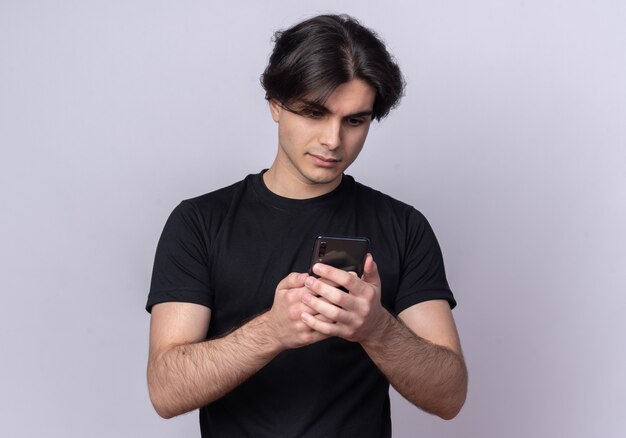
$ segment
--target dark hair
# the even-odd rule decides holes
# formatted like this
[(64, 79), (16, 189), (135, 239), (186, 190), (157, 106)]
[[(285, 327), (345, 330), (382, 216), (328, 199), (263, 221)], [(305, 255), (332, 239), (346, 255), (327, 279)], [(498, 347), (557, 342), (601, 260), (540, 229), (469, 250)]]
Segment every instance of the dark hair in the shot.
[(275, 45), (267, 67), (261, 77), (261, 83), (266, 92), (266, 100), (275, 99), (288, 109), (290, 105), (305, 97), (319, 104), (323, 104), (336, 87), (353, 79), (361, 79), (375, 89), (376, 93), (372, 117), (379, 120), (387, 115), (391, 109), (397, 105), (403, 93), (405, 83), (399, 68), (381, 40), (374, 32), (361, 25), (357, 20), (347, 15), (320, 15), (302, 22), (286, 30), (276, 32), (274, 36)]

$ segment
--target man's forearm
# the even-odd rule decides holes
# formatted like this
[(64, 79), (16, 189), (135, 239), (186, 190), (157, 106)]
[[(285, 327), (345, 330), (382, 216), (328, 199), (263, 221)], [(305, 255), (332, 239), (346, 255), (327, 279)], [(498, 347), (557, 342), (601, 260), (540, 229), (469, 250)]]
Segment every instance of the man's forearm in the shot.
[(457, 415), (464, 403), (467, 390), (467, 371), (462, 356), (447, 348), (432, 343), (418, 336), (399, 320), (388, 313), (378, 338), (361, 342), (367, 353), (397, 391), (413, 404), (444, 419), (451, 419)]
[(264, 313), (224, 337), (198, 343), (175, 346), (155, 357), (151, 358), (148, 370), (148, 382), (152, 401), (159, 415), (166, 419), (192, 410), (208, 404), (223, 396), (252, 376), (275, 357), (281, 350), (280, 344), (272, 337)]

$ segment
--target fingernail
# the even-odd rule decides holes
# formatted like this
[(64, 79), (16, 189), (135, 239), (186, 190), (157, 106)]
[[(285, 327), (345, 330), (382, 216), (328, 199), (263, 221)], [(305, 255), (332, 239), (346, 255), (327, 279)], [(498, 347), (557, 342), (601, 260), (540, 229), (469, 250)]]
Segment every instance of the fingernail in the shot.
[(310, 275), (305, 281), (305, 285), (308, 286), (312, 286), (315, 280), (314, 277), (310, 277)]

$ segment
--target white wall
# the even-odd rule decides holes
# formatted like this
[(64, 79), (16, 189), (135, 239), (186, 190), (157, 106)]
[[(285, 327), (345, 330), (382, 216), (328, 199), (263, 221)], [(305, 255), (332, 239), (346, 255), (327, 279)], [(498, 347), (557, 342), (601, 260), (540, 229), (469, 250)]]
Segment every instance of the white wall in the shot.
[(149, 315), (143, 311), (156, 242), (167, 215), (180, 200), (218, 188), (269, 165), (275, 152), (275, 126), (268, 115), (258, 81), (270, 51), (272, 32), (318, 12), (348, 12), (382, 34), (404, 69), (409, 84), (403, 104), (372, 132), (365, 150), (350, 172), (358, 179), (416, 206), (430, 219), (443, 247), (449, 279), (460, 304), (455, 311), (472, 379), (467, 404), (458, 418), (446, 423), (418, 411), (393, 395), (395, 437), (624, 437), (624, 426), (626, 274), (626, 5), (615, 1), (321, 1), (314, 8), (297, 2), (103, 1), (0, 1), (0, 278), (3, 298), (0, 307), (0, 435), (6, 437), (154, 437), (199, 436), (196, 413), (168, 421), (157, 418), (148, 401), (145, 378)]

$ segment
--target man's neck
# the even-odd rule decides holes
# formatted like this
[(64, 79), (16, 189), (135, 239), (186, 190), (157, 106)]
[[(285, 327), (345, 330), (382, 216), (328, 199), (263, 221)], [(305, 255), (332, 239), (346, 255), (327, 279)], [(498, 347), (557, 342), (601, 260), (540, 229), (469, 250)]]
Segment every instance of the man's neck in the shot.
[(280, 172), (274, 165), (263, 174), (263, 180), (267, 188), (273, 193), (279, 196), (292, 199), (308, 199), (321, 196), (332, 191), (338, 187), (342, 180), (342, 176), (331, 182), (322, 184), (307, 182), (288, 172)]

